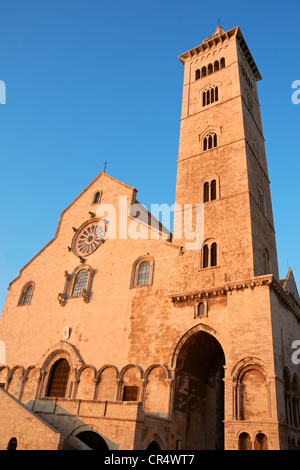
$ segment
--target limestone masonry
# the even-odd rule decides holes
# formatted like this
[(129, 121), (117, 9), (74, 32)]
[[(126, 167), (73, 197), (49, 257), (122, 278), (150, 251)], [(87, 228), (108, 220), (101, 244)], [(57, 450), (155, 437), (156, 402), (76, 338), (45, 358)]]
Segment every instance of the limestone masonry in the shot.
[[(212, 36), (179, 57), (184, 69), (174, 226), (172, 235), (138, 203), (136, 190), (102, 171), (61, 215), (55, 236), (21, 271), (18, 277), (10, 283), (7, 298), (0, 320), (0, 334), (3, 362), (0, 366), (0, 449), (76, 449), (125, 450), (270, 449), (293, 449), (300, 447), (299, 366), (293, 358), (293, 343), (300, 339), (300, 299), (291, 269), (284, 280), (279, 279), (270, 187), (257, 88), (261, 76), (239, 27), (226, 31), (219, 27)], [(186, 217), (193, 221), (193, 231), (199, 236), (196, 248), (190, 250), (187, 231), (177, 232)], [(196, 225), (196, 213), (201, 209), (201, 228)], [(103, 207), (113, 207), (116, 211), (103, 213)], [(180, 212), (183, 207), (189, 207), (189, 213)], [(142, 210), (133, 212), (132, 205)]]

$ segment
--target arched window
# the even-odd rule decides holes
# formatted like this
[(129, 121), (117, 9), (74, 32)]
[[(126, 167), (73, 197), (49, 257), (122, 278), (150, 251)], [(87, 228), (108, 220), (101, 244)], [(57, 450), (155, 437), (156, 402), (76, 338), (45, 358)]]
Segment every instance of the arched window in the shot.
[(215, 179), (211, 181), (211, 201), (216, 199), (217, 197), (217, 184)]
[(197, 69), (195, 73), (195, 80), (201, 79), (200, 78), (200, 69)]
[(203, 202), (206, 203), (204, 202), (209, 202), (210, 200), (210, 184), (209, 182), (205, 182), (204, 184), (203, 191), (204, 191), (203, 198)]
[(225, 58), (221, 58), (220, 63), (220, 69), (226, 68), (225, 67)]
[(241, 450), (252, 450), (252, 446), (251, 439), (248, 433), (241, 433), (239, 437), (238, 449)]
[(17, 440), (14, 436), (13, 438), (11, 438), (8, 444), (7, 449), (8, 450), (16, 450), (17, 448)]
[(213, 180), (207, 181), (203, 184), (203, 203), (209, 202), (217, 199), (218, 195), (218, 190), (217, 183), (216, 179), (211, 179)]
[(206, 316), (207, 314), (207, 303), (205, 300), (201, 300), (201, 301), (195, 304), (195, 311), (194, 318)]
[(201, 74), (202, 78), (206, 76), (207, 74), (206, 67), (204, 67), (206, 66), (202, 67)]
[(218, 86), (212, 86), (202, 92), (202, 103), (203, 107), (218, 101), (219, 97), (218, 92)]
[(77, 274), (75, 278), (75, 279), (72, 292), (72, 297), (76, 297), (81, 296), (83, 292), (87, 287), (88, 280), (89, 276), (88, 271), (85, 269), (81, 269)]
[(268, 450), (268, 440), (265, 434), (261, 433), (260, 433), (256, 435), (254, 445), (254, 450)]
[(152, 256), (148, 255), (146, 256), (142, 256), (136, 260), (133, 266), (130, 287), (145, 286), (151, 286), (153, 281), (154, 265), (154, 260)]
[(219, 65), (219, 61), (215, 61), (214, 64), (214, 72), (219, 71), (219, 67), (220, 69)]
[(269, 254), (267, 249), (264, 250), (263, 260), (264, 274), (270, 274), (270, 267)]
[(69, 362), (65, 359), (58, 359), (52, 367), (50, 374), (47, 396), (52, 397), (64, 398), (65, 397), (68, 381), (70, 370)]
[(146, 261), (144, 262), (142, 262), (139, 266), (138, 272), (137, 285), (144, 285), (149, 284), (150, 265), (150, 263)]
[(202, 250), (202, 267), (204, 268), (217, 266), (217, 260), (218, 262), (217, 255), (217, 251), (218, 253), (217, 247), (217, 243), (213, 241), (211, 241), (204, 244)]
[(217, 245), (214, 241), (214, 243), (212, 243), (211, 248), (211, 266), (214, 267), (212, 266), (217, 266)]
[(203, 142), (203, 151), (204, 151), (217, 147), (217, 134), (213, 132), (210, 132), (204, 137)]
[(213, 72), (213, 66), (214, 65), (210, 64), (208, 66), (208, 75), (211, 75)]
[(205, 268), (209, 266), (209, 248), (207, 244), (206, 243), (203, 247), (203, 268)]
[(29, 283), (24, 286), (21, 293), (18, 305), (20, 306), (25, 305), (29, 305), (31, 301), (34, 287), (34, 285), (33, 283)]
[(102, 192), (103, 191), (99, 191), (95, 193), (93, 200), (93, 204), (99, 204), (101, 202)]

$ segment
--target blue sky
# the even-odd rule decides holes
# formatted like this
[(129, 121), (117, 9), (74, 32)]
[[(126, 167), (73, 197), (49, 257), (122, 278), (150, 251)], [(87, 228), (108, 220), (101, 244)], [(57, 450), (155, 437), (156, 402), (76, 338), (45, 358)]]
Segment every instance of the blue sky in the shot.
[(178, 55), (198, 45), (215, 31), (219, 19), (225, 31), (239, 25), (263, 78), (258, 84), (271, 185), (280, 274), (284, 278), (290, 264), (300, 283), (299, 236), (299, 130), (300, 106), (292, 103), (292, 81), (300, 80), (299, 59), (299, 6), (297, 1), (245, 2), (238, 0), (206, 2), (199, 0), (120, 0), (105, 2), (101, 0), (3, 0), (1, 4), (0, 53), (0, 79), (6, 83), (6, 105), (0, 105), (0, 153), (1, 157), (0, 190), (1, 205), (0, 256), (0, 312), (4, 303), (9, 282), (17, 276), (21, 268), (45, 245), (53, 238), (61, 212), (102, 171), (104, 161), (109, 161), (106, 173), (138, 189), (138, 199), (149, 208), (152, 203), (174, 204), (183, 71)]

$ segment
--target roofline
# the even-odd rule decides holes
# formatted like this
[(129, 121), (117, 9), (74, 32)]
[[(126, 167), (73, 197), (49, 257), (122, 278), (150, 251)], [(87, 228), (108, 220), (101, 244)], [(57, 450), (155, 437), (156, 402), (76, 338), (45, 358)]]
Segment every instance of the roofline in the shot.
[(220, 34), (211, 36), (211, 37), (206, 39), (198, 46), (178, 56), (179, 59), (183, 65), (184, 65), (187, 60), (193, 58), (194, 56), (207, 51), (214, 47), (224, 43), (226, 40), (230, 40), (232, 37), (236, 37), (248, 63), (256, 79), (256, 81), (260, 81), (262, 78), (259, 71), (257, 66), (249, 49), (240, 29), (238, 26), (236, 26), (228, 31)]
[(62, 211), (60, 215), (59, 220), (56, 231), (54, 237), (20, 269), (18, 276), (9, 283), (8, 290), (9, 290), (12, 284), (18, 280), (25, 269), (45, 250), (57, 239), (58, 235), (61, 225), (64, 214), (69, 210), (86, 191), (88, 191), (91, 186), (94, 185), (97, 180), (104, 176), (108, 178), (133, 191), (134, 195), (133, 196), (134, 200), (136, 200), (136, 193), (138, 192), (135, 188), (124, 183), (114, 178), (102, 171), (102, 172), (97, 175), (94, 179), (69, 205)]

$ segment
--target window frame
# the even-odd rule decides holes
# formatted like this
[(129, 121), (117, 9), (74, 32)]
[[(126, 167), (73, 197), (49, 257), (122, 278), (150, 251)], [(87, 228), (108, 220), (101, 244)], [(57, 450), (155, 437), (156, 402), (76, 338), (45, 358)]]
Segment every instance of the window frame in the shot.
[[(202, 245), (201, 254), (200, 268), (201, 270), (208, 269), (217, 268), (220, 266), (219, 259), (219, 245), (216, 239), (206, 239)], [(216, 264), (212, 265), (211, 266), (212, 258), (212, 248), (214, 244), (216, 248)], [(207, 266), (205, 260), (206, 249), (208, 250), (207, 253)]]
[[(148, 287), (152, 286), (153, 282), (154, 270), (154, 258), (150, 255), (146, 255), (138, 258), (133, 264), (131, 278), (130, 284), (130, 288), (139, 288)], [(146, 284), (138, 284), (138, 280), (139, 270), (140, 267), (143, 262), (148, 262), (149, 264), (149, 274), (148, 283)]]
[[(35, 288), (35, 284), (33, 281), (29, 281), (23, 286), (18, 302), (18, 306), (28, 306), (30, 305), (32, 300), (33, 294)], [(32, 287), (32, 292), (31, 290), (30, 298), (28, 302), (24, 303), (27, 290), (31, 287)]]

